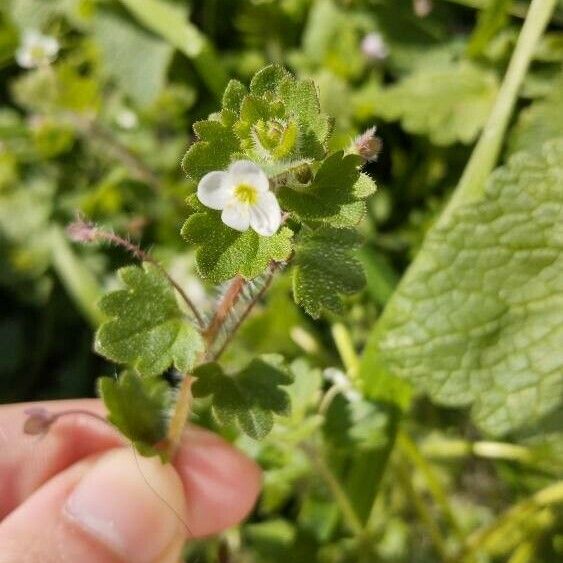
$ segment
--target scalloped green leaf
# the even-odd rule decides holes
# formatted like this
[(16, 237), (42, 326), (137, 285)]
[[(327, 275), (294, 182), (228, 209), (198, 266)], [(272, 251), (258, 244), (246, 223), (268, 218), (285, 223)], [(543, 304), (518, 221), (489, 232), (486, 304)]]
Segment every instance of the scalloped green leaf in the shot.
[(427, 66), (415, 71), (399, 82), (376, 93), (373, 101), (375, 114), (389, 121), (400, 120), (405, 130), (411, 133), (426, 135), (437, 145), (448, 145), (456, 142), (469, 143), (475, 139), (487, 119), (498, 90), (498, 81), (494, 73), (471, 63), (464, 62), (443, 64), (436, 67)]
[(200, 207), (201, 211), (196, 212), (187, 219), (183, 226), (181, 233), (185, 240), (189, 243), (197, 246), (196, 257), (196, 265), (201, 276), (215, 283), (221, 283), (239, 274), (248, 279), (253, 278), (263, 273), (271, 261), (281, 262), (287, 259), (292, 251), (292, 240), (293, 232), (289, 228), (283, 227), (275, 234), (269, 237), (261, 236), (251, 229), (244, 232), (237, 231), (227, 226), (221, 221), (220, 212), (215, 211)]
[(375, 183), (366, 174), (360, 173), (359, 166), (364, 162), (359, 156), (351, 154), (345, 156), (343, 151), (338, 151), (325, 159), (310, 185), (291, 184), (280, 189), (278, 193), (278, 197), (283, 209), (290, 212), (299, 219), (305, 221), (324, 222), (336, 227), (353, 227), (361, 220), (365, 212), (365, 204), (363, 200), (376, 191)]
[(288, 393), (282, 387), (292, 383), (293, 378), (283, 365), (283, 357), (276, 355), (268, 355), (253, 360), (242, 370), (232, 375), (225, 374), (219, 364), (211, 363), (200, 366), (194, 371), (195, 382), (192, 387), (194, 397), (198, 398), (213, 395), (212, 410), (214, 416), (221, 425), (237, 424), (242, 431), (252, 438), (257, 440), (265, 437), (273, 427), (274, 414), (287, 415), (290, 411), (290, 401)]
[(163, 272), (155, 265), (144, 262), (142, 267), (131, 266), (120, 269), (118, 275), (127, 288), (111, 292), (102, 298), (99, 309), (111, 319), (102, 324), (96, 334), (95, 349), (98, 353), (115, 362), (129, 365), (143, 375), (159, 375), (172, 365), (183, 374), (192, 368), (203, 349), (203, 341), (199, 332), (185, 317), (177, 302), (175, 293)]
[(216, 120), (207, 120), (195, 123), (193, 127), (198, 139), (188, 150), (182, 160), (182, 167), (187, 176), (194, 181), (198, 181), (206, 174), (214, 170), (222, 170), (228, 167), (232, 159), (232, 155), (240, 149), (240, 142), (230, 127)]
[(129, 439), (141, 454), (147, 456), (160, 455), (164, 460), (165, 456), (164, 450), (158, 448), (158, 443), (165, 439), (168, 423), (168, 415), (171, 404), (171, 396), (170, 389), (165, 381), (157, 377), (142, 377), (132, 372), (124, 372), (116, 379), (108, 377), (103, 377), (98, 380), (98, 391), (108, 411), (107, 418), (125, 437)]
[(451, 406), (472, 406), (472, 415), (478, 425), (491, 434), (499, 435), (537, 424), (562, 407), (563, 391), (563, 241), (561, 227), (563, 223), (563, 144), (562, 140), (546, 144), (540, 153), (519, 153), (491, 177), (484, 200), (462, 207), (444, 227), (430, 233), (421, 251), (422, 269), (405, 279), (389, 303), (378, 331), (379, 337), (371, 344), (389, 371), (410, 381), (438, 403)]
[(313, 318), (318, 318), (324, 309), (338, 313), (343, 313), (342, 296), (354, 294), (362, 289), (365, 284), (365, 277), (362, 265), (352, 252), (360, 245), (361, 240), (356, 232), (351, 230), (340, 230), (324, 227), (314, 231), (308, 232), (301, 237), (297, 246), (294, 259), (293, 286), (295, 301), (302, 306)]

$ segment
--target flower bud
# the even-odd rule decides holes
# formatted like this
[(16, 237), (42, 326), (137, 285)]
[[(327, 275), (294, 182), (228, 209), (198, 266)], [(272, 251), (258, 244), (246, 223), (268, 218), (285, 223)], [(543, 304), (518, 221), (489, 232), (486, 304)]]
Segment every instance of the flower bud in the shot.
[(376, 161), (382, 149), (382, 139), (375, 135), (376, 131), (376, 125), (368, 129), (363, 133), (361, 135), (357, 136), (352, 145), (351, 152), (360, 156), (365, 160), (369, 162)]

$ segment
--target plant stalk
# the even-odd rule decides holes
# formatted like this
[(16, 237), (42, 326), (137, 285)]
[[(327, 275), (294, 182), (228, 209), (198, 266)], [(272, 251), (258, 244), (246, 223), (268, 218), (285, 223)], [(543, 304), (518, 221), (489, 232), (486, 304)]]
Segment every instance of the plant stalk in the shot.
[(182, 435), (189, 415), (193, 398), (191, 390), (193, 379), (189, 374), (185, 374), (181, 381), (180, 385), (177, 391), (176, 400), (168, 428), (167, 435), (167, 445), (170, 456), (172, 459), (181, 442)]
[(458, 208), (483, 196), (486, 181), (496, 164), (507, 128), (517, 99), (518, 93), (526, 74), (538, 42), (552, 16), (557, 0), (532, 0), (524, 23), (502, 84), (487, 122), (456, 189), (449, 202), (438, 220), (437, 227), (443, 226), (449, 222), (453, 214)]

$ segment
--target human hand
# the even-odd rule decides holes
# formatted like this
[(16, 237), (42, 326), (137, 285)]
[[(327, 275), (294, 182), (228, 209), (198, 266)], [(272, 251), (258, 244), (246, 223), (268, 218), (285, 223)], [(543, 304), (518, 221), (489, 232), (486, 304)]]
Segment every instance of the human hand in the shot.
[[(53, 562), (108, 563), (174, 563), (179, 561), (184, 540), (214, 534), (239, 522), (252, 509), (260, 489), (260, 471), (256, 464), (216, 435), (191, 426), (185, 433), (184, 440), (172, 465), (163, 465), (158, 459), (136, 456), (111, 427), (83, 415), (68, 415), (60, 418), (44, 437), (24, 435), (25, 411), (31, 404), (14, 404), (0, 407), (0, 563), (49, 563)], [(103, 415), (103, 407), (98, 400), (77, 400), (34, 404), (55, 412), (79, 408)]]

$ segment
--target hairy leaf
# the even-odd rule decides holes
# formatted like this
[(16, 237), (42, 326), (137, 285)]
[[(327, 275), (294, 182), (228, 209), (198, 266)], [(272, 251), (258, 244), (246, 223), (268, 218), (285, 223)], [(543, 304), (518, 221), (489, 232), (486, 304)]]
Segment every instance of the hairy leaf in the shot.
[(200, 207), (201, 211), (194, 214), (186, 220), (182, 229), (182, 235), (187, 242), (197, 246), (196, 262), (199, 273), (204, 277), (215, 283), (219, 283), (240, 274), (246, 278), (252, 278), (263, 273), (270, 261), (282, 261), (288, 258), (292, 251), (291, 238), (293, 234), (289, 228), (283, 227), (275, 234), (269, 237), (261, 236), (251, 229), (241, 233), (226, 226), (221, 220), (219, 212)]
[(236, 152), (239, 148), (239, 141), (230, 128), (215, 120), (199, 121), (194, 124), (194, 131), (198, 137), (198, 141), (192, 145), (185, 155), (182, 162), (182, 168), (189, 178), (196, 181), (200, 180), (205, 174), (214, 170), (221, 170), (226, 169), (231, 161), (232, 154)]
[(117, 380), (109, 377), (103, 377), (98, 380), (98, 387), (99, 393), (108, 410), (108, 420), (126, 437), (131, 440), (142, 455), (164, 455), (155, 446), (159, 442), (164, 439), (167, 431), (167, 420), (171, 399), (170, 389), (165, 381), (156, 377), (142, 377), (132, 372), (123, 372)]
[(352, 294), (362, 289), (365, 283), (365, 277), (361, 263), (352, 253), (360, 245), (360, 239), (354, 231), (324, 227), (303, 235), (296, 249), (294, 261), (293, 286), (295, 299), (313, 318), (318, 318), (323, 308), (340, 314), (343, 310), (341, 296)]
[(194, 364), (198, 355), (203, 350), (203, 341), (198, 331), (187, 321), (178, 305), (174, 291), (162, 271), (155, 265), (144, 262), (143, 267), (132, 266), (123, 268), (119, 271), (119, 276), (127, 288), (111, 292), (102, 298), (99, 308), (111, 319), (101, 325), (96, 335), (95, 348), (97, 352), (110, 359), (119, 363), (129, 364), (143, 375), (156, 375), (163, 372), (172, 365), (182, 372), (188, 371)]
[(411, 381), (438, 403), (459, 406), (472, 404), (474, 420), (491, 434), (502, 434), (536, 421), (561, 407), (563, 388), (563, 239), (561, 235), (563, 220), (563, 144), (562, 140), (546, 144), (540, 154), (520, 153), (492, 176), (484, 200), (459, 209), (447, 226), (431, 233), (422, 251), (423, 268), (417, 275), (408, 275), (389, 304), (379, 330), (378, 352), (390, 371)]
[(434, 68), (427, 66), (414, 72), (398, 83), (379, 92), (374, 99), (375, 113), (387, 120), (400, 119), (404, 128), (411, 133), (428, 135), (436, 145), (448, 145), (456, 142), (469, 143), (473, 141), (484, 124), (496, 95), (497, 89), (497, 80), (494, 74), (475, 65), (467, 63), (451, 63)]
[(338, 151), (323, 161), (311, 184), (306, 186), (293, 184), (279, 189), (278, 196), (281, 204), (284, 209), (293, 213), (297, 218), (307, 221), (321, 221), (336, 227), (351, 227), (356, 225), (361, 219), (365, 211), (365, 204), (363, 200), (376, 191), (375, 183), (366, 175), (361, 173), (358, 168), (363, 161), (359, 156), (350, 154), (345, 156), (342, 151)]
[(244, 433), (255, 439), (261, 439), (269, 433), (273, 425), (273, 414), (286, 415), (290, 410), (290, 401), (287, 392), (279, 387), (292, 383), (292, 378), (283, 366), (283, 359), (275, 354), (255, 359), (243, 370), (233, 375), (227, 375), (217, 363), (204, 364), (195, 370), (194, 375), (197, 379), (191, 388), (195, 398), (213, 395), (212, 411), (219, 423), (225, 425), (236, 423)]

